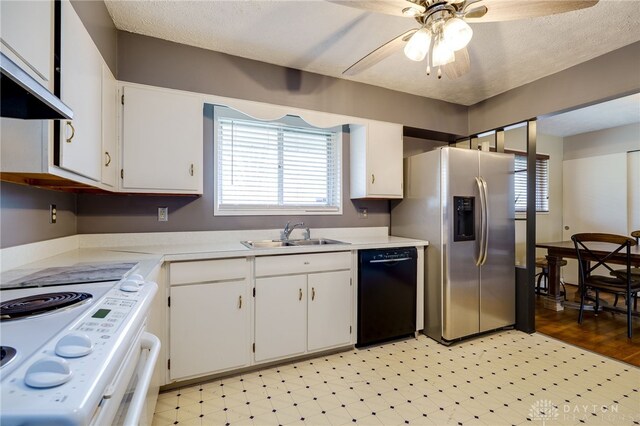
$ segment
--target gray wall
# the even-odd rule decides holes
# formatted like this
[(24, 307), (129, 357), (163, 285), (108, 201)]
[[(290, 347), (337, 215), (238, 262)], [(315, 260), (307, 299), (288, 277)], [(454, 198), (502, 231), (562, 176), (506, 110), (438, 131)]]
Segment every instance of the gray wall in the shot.
[[(78, 196), (78, 233), (141, 232), (219, 230), (281, 228), (289, 220), (303, 221), (312, 228), (333, 227), (389, 226), (389, 208), (387, 200), (350, 201), (348, 196), (349, 186), (349, 135), (345, 132), (343, 138), (343, 215), (307, 216), (213, 216), (213, 179), (214, 175), (213, 132), (213, 108), (207, 106), (205, 110), (204, 131), (204, 195), (200, 197), (113, 195), (95, 195), (83, 194)], [(157, 222), (157, 207), (169, 207), (169, 222)], [(358, 218), (357, 207), (366, 207), (368, 211), (368, 219)]]
[(566, 137), (564, 139), (564, 152), (563, 159), (567, 160), (634, 151), (640, 150), (640, 124), (637, 123), (623, 126)]
[(640, 41), (617, 50), (549, 76), (543, 78), (478, 103), (469, 108), (469, 131), (473, 134), (536, 117), (565, 111), (634, 93), (640, 92)]
[(322, 111), (400, 123), (406, 126), (432, 130), (459, 135), (467, 135), (467, 107), (459, 105), (326, 76), (283, 67), (150, 37), (118, 31), (118, 80), (196, 92)]
[[(76, 211), (76, 194), (52, 191), (0, 181), (0, 248), (7, 247), (77, 234)], [(58, 212), (56, 225), (49, 223), (49, 204), (56, 204)]]
[[(462, 106), (348, 81), (295, 70), (124, 32), (116, 31), (103, 2), (73, 0), (73, 5), (112, 71), (122, 80), (323, 111), (402, 123), (407, 126), (463, 135), (521, 120), (615, 97), (640, 90), (640, 42), (585, 63), (497, 96), (468, 108)], [(4, 183), (0, 188), (0, 248), (69, 235), (76, 233), (261, 228), (281, 227), (284, 217), (214, 218), (211, 187), (212, 159), (210, 141), (204, 147), (207, 170), (204, 196), (200, 198), (112, 195), (75, 195)], [(367, 201), (353, 203), (345, 198), (344, 216), (306, 216), (301, 218), (314, 227), (355, 226), (377, 226), (389, 224), (389, 210), (387, 201)], [(170, 222), (160, 223), (155, 220), (157, 206), (169, 206)], [(60, 211), (58, 224), (48, 224), (48, 206), (52, 203), (57, 204)], [(369, 210), (369, 220), (358, 219), (356, 213), (357, 206), (366, 206)]]
[[(467, 107), (420, 97), (367, 85), (286, 68), (131, 33), (118, 32), (118, 80), (269, 103), (389, 121), (395, 121), (411, 126), (458, 134), (466, 134)], [(200, 198), (180, 197), (93, 195), (80, 195), (78, 201), (78, 233), (180, 231), (279, 228), (289, 219), (302, 220), (311, 227), (389, 226), (389, 209), (387, 200), (350, 201), (349, 196), (349, 166), (348, 137), (343, 138), (343, 215), (305, 216), (298, 217), (262, 216), (213, 217), (213, 142), (211, 117), (205, 117), (204, 180), (204, 195)], [(160, 205), (169, 207), (169, 222), (157, 222), (157, 209)], [(368, 219), (358, 218), (357, 207), (367, 207)]]

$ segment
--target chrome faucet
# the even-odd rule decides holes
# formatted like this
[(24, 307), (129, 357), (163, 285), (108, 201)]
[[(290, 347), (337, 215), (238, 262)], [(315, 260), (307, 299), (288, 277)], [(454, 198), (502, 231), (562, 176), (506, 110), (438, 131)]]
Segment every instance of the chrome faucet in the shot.
[(288, 240), (293, 230), (297, 228), (305, 228), (305, 239), (309, 239), (310, 237), (310, 231), (308, 226), (305, 226), (304, 222), (297, 223), (292, 225), (290, 221), (288, 221), (284, 228), (282, 232), (282, 239), (284, 240)]

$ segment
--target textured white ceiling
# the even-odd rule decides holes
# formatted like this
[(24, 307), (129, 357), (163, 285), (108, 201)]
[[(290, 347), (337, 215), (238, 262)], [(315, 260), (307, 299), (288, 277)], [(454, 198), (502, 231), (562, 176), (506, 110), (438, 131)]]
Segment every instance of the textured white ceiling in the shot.
[[(412, 19), (373, 13), (320, 0), (276, 1), (272, 0), (198, 1), (106, 0), (106, 5), (118, 29), (142, 34), (279, 65), (340, 78), (343, 70), (383, 43), (416, 26)], [(475, 34), (470, 44), (471, 72), (455, 81), (426, 75), (424, 62), (416, 63), (406, 59), (401, 50), (364, 72), (347, 79), (465, 105), (469, 105), (567, 68), (640, 40), (640, 0), (602, 0), (594, 7), (564, 14), (509, 22), (471, 24)]]
[(549, 117), (541, 118), (538, 122), (538, 132), (563, 137), (636, 123), (640, 123), (640, 94), (632, 95), (568, 112)]

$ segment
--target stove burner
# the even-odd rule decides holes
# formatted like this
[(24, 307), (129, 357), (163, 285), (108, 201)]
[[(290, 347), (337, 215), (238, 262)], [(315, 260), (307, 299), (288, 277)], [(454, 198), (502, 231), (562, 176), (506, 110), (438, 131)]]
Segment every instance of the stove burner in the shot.
[(90, 293), (68, 292), (58, 292), (35, 295), (11, 300), (0, 303), (0, 320), (10, 320), (37, 315), (77, 304), (92, 297)]
[(0, 346), (0, 367), (1, 367), (9, 363), (15, 356), (17, 352), (16, 351), (13, 347), (4, 346)]

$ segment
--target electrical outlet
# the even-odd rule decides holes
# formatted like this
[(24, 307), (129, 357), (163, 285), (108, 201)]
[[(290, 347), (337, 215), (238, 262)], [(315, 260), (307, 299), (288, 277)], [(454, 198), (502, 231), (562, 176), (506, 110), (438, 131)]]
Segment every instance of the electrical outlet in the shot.
[(55, 224), (57, 220), (57, 208), (55, 204), (50, 204), (50, 210), (49, 221), (51, 224)]
[(367, 219), (368, 217), (368, 208), (358, 208), (358, 217), (362, 219)]
[(158, 221), (168, 221), (168, 207), (159, 207), (158, 210)]

